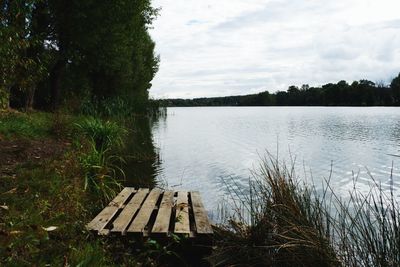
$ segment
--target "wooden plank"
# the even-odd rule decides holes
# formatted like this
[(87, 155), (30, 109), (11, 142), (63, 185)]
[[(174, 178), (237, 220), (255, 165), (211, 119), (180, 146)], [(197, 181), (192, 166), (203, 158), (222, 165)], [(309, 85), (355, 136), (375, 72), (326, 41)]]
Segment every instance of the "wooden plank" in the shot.
[(196, 191), (192, 192), (190, 192), (195, 222), (196, 226), (196, 230), (197, 234), (212, 234), (213, 232), (212, 228), (208, 219), (208, 217), (201, 200), (200, 193)]
[(117, 212), (123, 205), (132, 193), (137, 192), (133, 189), (135, 188), (127, 187), (126, 186), (108, 205), (108, 206), (103, 209), (86, 227), (90, 230), (101, 231), (114, 216)]
[(190, 234), (189, 213), (188, 196), (188, 192), (180, 192), (182, 191), (178, 192), (176, 207), (175, 224), (175, 228), (174, 233), (179, 233)]
[(172, 210), (174, 193), (173, 191), (165, 191), (160, 206), (152, 231), (152, 233), (168, 233)]
[(149, 191), (149, 189), (142, 189), (142, 188), (138, 190), (138, 191), (129, 202), (118, 216), (113, 223), (113, 227), (111, 231), (114, 232), (120, 232), (123, 236), (126, 232), (126, 229), (131, 221), (136, 212), (138, 211), (142, 204)]
[(153, 189), (149, 194), (142, 206), (139, 212), (129, 227), (127, 231), (130, 232), (143, 232), (150, 218), (152, 213), (161, 193), (161, 191), (157, 189)]

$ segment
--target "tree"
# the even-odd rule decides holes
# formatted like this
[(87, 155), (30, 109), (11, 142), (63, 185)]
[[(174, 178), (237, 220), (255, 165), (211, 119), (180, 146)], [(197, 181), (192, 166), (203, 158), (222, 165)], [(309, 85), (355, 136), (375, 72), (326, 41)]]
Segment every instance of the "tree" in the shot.
[(395, 104), (398, 105), (400, 104), (400, 72), (399, 75), (393, 79), (390, 85), (390, 87), (392, 91)]
[(128, 96), (129, 101), (137, 95), (143, 95), (142, 101), (147, 100), (148, 96), (147, 91), (151, 86), (151, 82), (158, 68), (158, 59), (154, 54), (154, 43), (148, 34), (148, 26), (157, 14), (157, 10), (153, 9), (148, 0), (127, 1), (123, 0), (113, 1), (101, 1), (89, 0), (85, 1), (75, 0), (68, 1), (58, 0), (51, 0), (51, 7), (55, 16), (54, 20), (57, 49), (57, 60), (51, 72), (52, 104), (57, 106), (61, 88), (62, 73), (66, 71), (82, 77), (77, 80), (87, 80), (89, 85), (89, 92), (83, 92), (87, 95), (100, 99), (118, 96)]
[(46, 38), (43, 34), (40, 27), (44, 27), (41, 22), (44, 5), (44, 1), (38, 0), (15, 0), (13, 1), (3, 1), (1, 7), (1, 24), (0, 39), (2, 44), (0, 50), (0, 70), (2, 79), (0, 82), (0, 90), (2, 93), (2, 104), (3, 108), (8, 106), (10, 101), (10, 94), (21, 95), (23, 99), (21, 99), (22, 105), (27, 109), (32, 109), (34, 94), (36, 89), (37, 83), (45, 78), (47, 74), (47, 64), (43, 46)]

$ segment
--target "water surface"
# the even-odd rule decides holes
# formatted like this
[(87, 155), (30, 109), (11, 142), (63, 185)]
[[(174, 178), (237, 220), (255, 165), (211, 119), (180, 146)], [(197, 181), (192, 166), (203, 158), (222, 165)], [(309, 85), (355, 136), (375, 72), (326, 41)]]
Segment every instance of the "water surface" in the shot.
[[(289, 163), (295, 158), (297, 173), (303, 179), (313, 180), (317, 186), (332, 173), (331, 184), (338, 193), (345, 194), (353, 187), (353, 178), (358, 175), (358, 187), (367, 189), (373, 178), (384, 187), (388, 188), (392, 182), (397, 194), (400, 183), (400, 108), (384, 107), (186, 107), (184, 108), (168, 108), (166, 117), (153, 124), (152, 129), (153, 140), (160, 157), (157, 167), (156, 180), (172, 188), (177, 189), (197, 190), (201, 192), (206, 207), (211, 213), (215, 213), (221, 200), (228, 195), (226, 183), (247, 189), (252, 170), (257, 169), (260, 159), (268, 151)], [(390, 179), (393, 164), (393, 180)]]

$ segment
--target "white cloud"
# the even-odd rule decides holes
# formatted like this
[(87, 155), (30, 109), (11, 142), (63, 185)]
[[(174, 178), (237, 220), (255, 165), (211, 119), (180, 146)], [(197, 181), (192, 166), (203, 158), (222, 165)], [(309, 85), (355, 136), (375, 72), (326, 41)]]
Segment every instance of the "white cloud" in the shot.
[(284, 90), (290, 85), (307, 83), (311, 85), (318, 85), (343, 79), (351, 81), (366, 78), (374, 81), (381, 80), (388, 81), (400, 72), (400, 7), (399, 0), (272, 0), (268, 1), (254, 0), (226, 0), (210, 1), (178, 0), (174, 1), (156, 0), (153, 5), (162, 8), (160, 17), (154, 23), (151, 33), (156, 43), (156, 49), (161, 57), (160, 69), (155, 78), (150, 93), (153, 97), (194, 97), (230, 95), (251, 93), (267, 89), (271, 91)]

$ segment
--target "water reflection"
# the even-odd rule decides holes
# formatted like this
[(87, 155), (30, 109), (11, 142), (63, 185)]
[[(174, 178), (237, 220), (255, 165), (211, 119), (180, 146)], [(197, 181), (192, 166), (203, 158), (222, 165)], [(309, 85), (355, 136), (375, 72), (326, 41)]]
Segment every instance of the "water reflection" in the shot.
[[(195, 108), (169, 108), (167, 117), (151, 124), (154, 143), (160, 154), (149, 167), (157, 181), (163, 181), (170, 187), (177, 189), (197, 190), (201, 192), (207, 209), (215, 211), (221, 199), (228, 195), (226, 183), (234, 187), (241, 187), (245, 193), (251, 176), (250, 170), (256, 169), (267, 149), (273, 155), (278, 154), (280, 158), (290, 162), (290, 157), (296, 158), (296, 168), (299, 176), (312, 178), (318, 186), (326, 178), (332, 174), (332, 184), (339, 193), (344, 194), (353, 187), (353, 178), (358, 175), (358, 186), (367, 188), (372, 181), (370, 174), (385, 187), (390, 185), (390, 176), (393, 161), (393, 185), (397, 190), (400, 185), (400, 160), (399, 156), (400, 126), (400, 108), (320, 107), (197, 107)], [(158, 153), (152, 147), (153, 156)], [(399, 196), (399, 189), (395, 192)]]
[(125, 186), (142, 187), (152, 187), (156, 186), (157, 182), (156, 178), (160, 169), (160, 162), (159, 151), (154, 145), (153, 141), (152, 128), (157, 125), (159, 120), (164, 118), (160, 117), (162, 116), (152, 117), (139, 116), (133, 118), (128, 134), (127, 142), (125, 147), (124, 154), (125, 163), (123, 167), (126, 177)]

